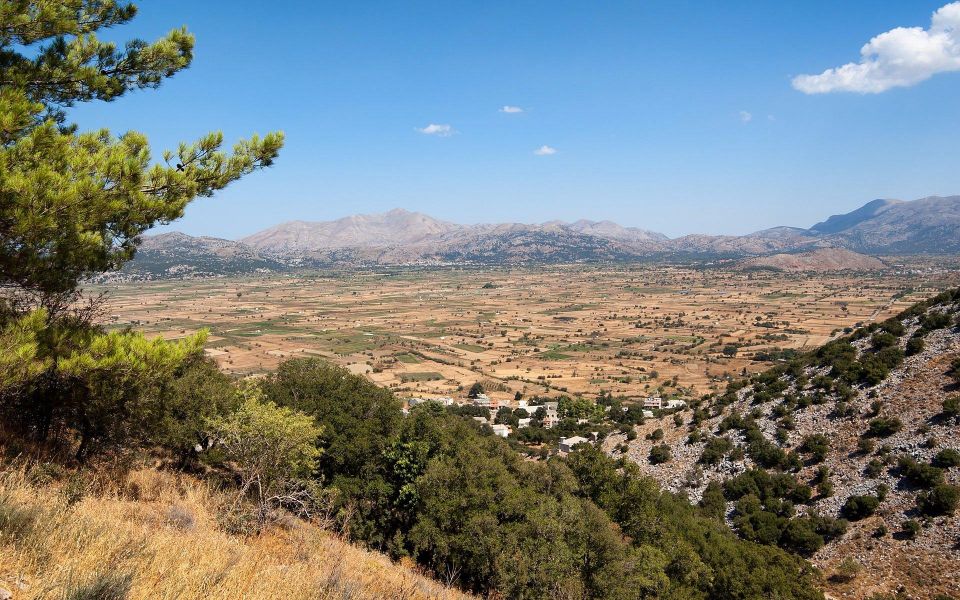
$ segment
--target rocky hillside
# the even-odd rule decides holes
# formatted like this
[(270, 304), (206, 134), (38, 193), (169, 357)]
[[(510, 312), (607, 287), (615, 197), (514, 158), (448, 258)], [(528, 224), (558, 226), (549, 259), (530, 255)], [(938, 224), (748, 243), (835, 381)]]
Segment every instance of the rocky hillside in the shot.
[(823, 248), (816, 250), (792, 254), (782, 253), (748, 259), (741, 262), (741, 267), (749, 269), (769, 269), (781, 271), (800, 272), (853, 271), (867, 271), (880, 270), (887, 267), (886, 263), (877, 258), (843, 249), (835, 248)]
[(911, 598), (959, 597), (960, 593), (960, 322), (960, 289), (921, 303), (893, 319), (854, 331), (806, 355), (798, 356), (748, 380), (731, 382), (726, 393), (694, 402), (691, 410), (645, 422), (632, 442), (619, 433), (605, 440), (605, 448), (615, 456), (625, 455), (666, 488), (687, 493), (691, 499), (723, 515), (742, 537), (790, 549), (808, 557), (826, 573), (828, 590), (835, 595), (863, 598), (905, 587)]

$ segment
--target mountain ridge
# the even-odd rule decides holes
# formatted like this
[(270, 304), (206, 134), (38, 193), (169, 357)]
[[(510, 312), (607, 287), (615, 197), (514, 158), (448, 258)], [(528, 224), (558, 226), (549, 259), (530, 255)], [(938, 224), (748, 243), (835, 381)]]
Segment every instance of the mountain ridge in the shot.
[(638, 227), (626, 227), (608, 220), (549, 221), (537, 224), (510, 223), (458, 224), (398, 208), (384, 213), (350, 216), (330, 221), (288, 221), (234, 241), (204, 236), (196, 237), (176, 232), (144, 237), (131, 271), (158, 274), (233, 274), (247, 271), (336, 266), (384, 265), (503, 264), (622, 261), (653, 259), (713, 258), (746, 259), (775, 254), (797, 254), (832, 248), (868, 255), (960, 254), (960, 196), (932, 196), (916, 200), (874, 200), (850, 212), (831, 216), (807, 229), (788, 226), (773, 227), (744, 235), (690, 234), (673, 238)]

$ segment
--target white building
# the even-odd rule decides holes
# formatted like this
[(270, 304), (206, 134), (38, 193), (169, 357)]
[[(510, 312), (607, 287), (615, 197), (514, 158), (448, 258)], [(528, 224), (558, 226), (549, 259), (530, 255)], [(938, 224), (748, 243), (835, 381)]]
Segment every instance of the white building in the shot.
[(479, 393), (473, 400), (473, 404), (476, 406), (490, 409), (492, 404), (491, 400), (485, 393)]
[(545, 414), (542, 420), (544, 428), (552, 428), (559, 422), (558, 411), (558, 402), (547, 402), (542, 405), (545, 410)]
[(511, 431), (510, 427), (504, 424), (494, 424), (492, 427), (494, 434), (500, 437), (505, 438), (509, 436)]
[(643, 399), (643, 408), (648, 409), (660, 410), (663, 406), (663, 402), (662, 398), (658, 397), (648, 397)]
[(574, 436), (569, 438), (562, 438), (559, 443), (559, 451), (565, 453), (571, 452), (578, 444), (589, 443), (588, 439), (578, 436)]

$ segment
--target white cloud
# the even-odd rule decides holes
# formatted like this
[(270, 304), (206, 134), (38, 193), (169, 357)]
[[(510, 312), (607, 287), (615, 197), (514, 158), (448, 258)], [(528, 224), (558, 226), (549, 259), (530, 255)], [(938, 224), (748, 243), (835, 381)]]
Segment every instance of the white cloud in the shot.
[(816, 94), (840, 91), (864, 93), (879, 93), (895, 87), (908, 87), (921, 82), (938, 73), (960, 70), (960, 2), (952, 2), (933, 12), (930, 28), (926, 30), (920, 27), (899, 27), (877, 35), (861, 48), (861, 60), (857, 63), (851, 63), (829, 69), (818, 75), (799, 75), (792, 80), (793, 88), (807, 94)]
[(546, 145), (542, 145), (542, 146), (538, 148), (534, 151), (534, 155), (543, 156), (553, 155), (557, 153), (556, 149), (550, 146)]
[(424, 127), (415, 129), (419, 132), (426, 135), (433, 135), (441, 137), (447, 137), (457, 133), (449, 124), (435, 124), (431, 123)]
[(748, 123), (753, 120), (753, 115), (747, 111), (740, 111), (739, 118), (742, 123)]
[(503, 113), (514, 114), (523, 113), (524, 109), (518, 106), (504, 105), (499, 111)]

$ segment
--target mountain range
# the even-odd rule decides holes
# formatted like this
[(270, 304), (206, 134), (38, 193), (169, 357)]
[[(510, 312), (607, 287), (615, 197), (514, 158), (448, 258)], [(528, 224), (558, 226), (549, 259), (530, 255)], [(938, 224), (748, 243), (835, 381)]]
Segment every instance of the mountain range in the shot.
[(195, 237), (176, 232), (144, 237), (136, 259), (126, 268), (128, 273), (152, 276), (173, 275), (214, 275), (313, 267), (376, 265), (511, 264), (618, 261), (664, 258), (748, 258), (779, 254), (809, 253), (818, 249), (833, 248), (869, 255), (960, 254), (960, 196), (922, 198), (914, 201), (874, 200), (851, 212), (832, 216), (810, 228), (776, 227), (741, 236), (693, 234), (671, 239), (663, 234), (606, 221), (547, 222), (539, 224), (514, 223), (462, 225), (399, 209), (380, 214), (351, 216), (328, 222), (293, 221), (276, 225), (236, 241), (205, 237)]

